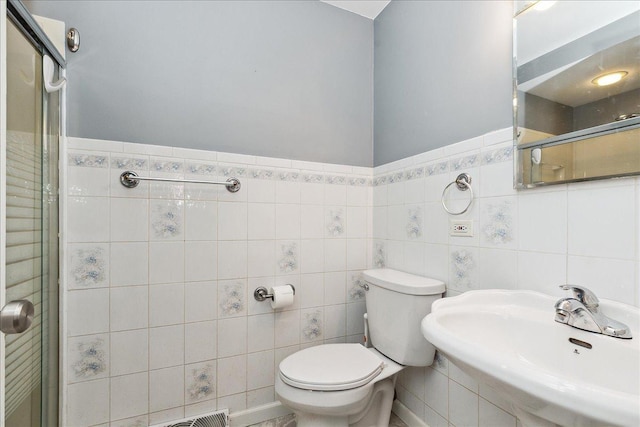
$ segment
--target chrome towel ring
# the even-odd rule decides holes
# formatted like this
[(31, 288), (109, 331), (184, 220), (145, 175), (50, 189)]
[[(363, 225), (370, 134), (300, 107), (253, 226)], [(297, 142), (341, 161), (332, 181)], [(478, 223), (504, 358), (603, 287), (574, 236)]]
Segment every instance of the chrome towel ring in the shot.
[[(470, 175), (466, 173), (462, 173), (457, 176), (456, 180), (447, 185), (444, 189), (442, 195), (441, 199), (442, 205), (446, 212), (452, 215), (460, 215), (465, 213), (469, 209), (472, 204), (474, 196), (473, 191), (471, 185), (472, 180)], [(458, 212), (454, 212), (450, 210), (446, 205), (445, 200), (445, 195), (448, 189), (455, 184), (459, 190), (464, 191), (469, 190), (470, 196), (469, 201), (467, 205), (462, 211)]]

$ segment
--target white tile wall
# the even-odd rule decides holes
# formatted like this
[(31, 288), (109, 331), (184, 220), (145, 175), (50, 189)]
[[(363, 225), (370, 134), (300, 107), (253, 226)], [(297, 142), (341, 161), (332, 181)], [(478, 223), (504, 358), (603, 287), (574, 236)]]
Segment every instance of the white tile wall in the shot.
[[(363, 268), (385, 266), (441, 279), (447, 283), (449, 296), (472, 289), (500, 288), (529, 289), (560, 296), (559, 284), (571, 282), (590, 286), (601, 297), (640, 305), (640, 179), (634, 178), (565, 185), (522, 191), (512, 189), (511, 129), (506, 129), (372, 169), (105, 141), (70, 138), (67, 202), (69, 213), (66, 290), (68, 351), (66, 361), (67, 424), (124, 426), (162, 422), (226, 407), (236, 411), (274, 401), (273, 380), (280, 360), (301, 348), (326, 342), (360, 341), (365, 304), (358, 283)], [(431, 426), (517, 426), (509, 407), (491, 388), (476, 382), (439, 355), (432, 367), (405, 369), (398, 383), (398, 396), (405, 405)], [(440, 202), (442, 191), (461, 171), (471, 174), (475, 198), (469, 212), (456, 218), (473, 220), (474, 238), (448, 236), (449, 219)], [(120, 172), (131, 169), (150, 175), (219, 180), (238, 175), (244, 187), (235, 195), (215, 186), (145, 183), (127, 190), (117, 182)], [(287, 283), (296, 285), (296, 304), (277, 312), (251, 298), (254, 288)], [(463, 206), (469, 195), (452, 188), (446, 199), (453, 209)]]
[[(66, 424), (76, 426), (128, 426), (158, 423), (227, 407), (234, 411), (272, 402), (275, 398), (273, 384), (279, 361), (302, 347), (329, 342), (361, 341), (365, 307), (357, 286), (361, 271), (371, 265), (372, 195), (372, 169), (135, 144), (69, 138), (67, 202), (69, 214), (66, 290), (68, 352), (65, 356)], [(229, 176), (239, 176), (243, 188), (235, 195), (213, 185), (141, 182), (137, 188), (127, 189), (118, 183), (121, 172), (132, 169), (141, 175), (223, 181)], [(252, 296), (255, 287), (292, 283), (296, 288), (295, 304), (283, 310), (272, 310), (268, 302), (257, 303)]]
[[(378, 167), (374, 170), (373, 207), (374, 264), (433, 277), (447, 282), (447, 295), (453, 296), (467, 290), (497, 288), (534, 290), (558, 296), (564, 294), (557, 286), (564, 283), (578, 283), (593, 289), (598, 296), (640, 306), (640, 274), (638, 268), (640, 256), (640, 177), (563, 185), (520, 191), (512, 189), (511, 129), (505, 129), (434, 151)], [(494, 391), (470, 378), (440, 355), (435, 364), (425, 370), (412, 368), (403, 372), (398, 383), (398, 394), (402, 402), (431, 426), (516, 426), (516, 420), (505, 403)], [(468, 213), (456, 217), (446, 214), (440, 202), (443, 189), (462, 171), (471, 174), (475, 197)], [(453, 237), (447, 232), (451, 218), (473, 220), (474, 237)], [(453, 188), (446, 197), (448, 205), (455, 210), (465, 205), (469, 195)]]

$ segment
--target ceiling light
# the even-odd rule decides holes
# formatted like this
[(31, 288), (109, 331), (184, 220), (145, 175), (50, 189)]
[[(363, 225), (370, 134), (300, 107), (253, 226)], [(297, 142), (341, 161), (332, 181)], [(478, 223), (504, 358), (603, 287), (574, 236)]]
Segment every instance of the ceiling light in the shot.
[(537, 1), (532, 7), (533, 10), (541, 11), (549, 9), (552, 6), (557, 2), (555, 1)]
[(628, 75), (628, 72), (624, 71), (616, 71), (599, 76), (592, 80), (592, 83), (599, 86), (605, 86), (617, 83), (622, 79)]

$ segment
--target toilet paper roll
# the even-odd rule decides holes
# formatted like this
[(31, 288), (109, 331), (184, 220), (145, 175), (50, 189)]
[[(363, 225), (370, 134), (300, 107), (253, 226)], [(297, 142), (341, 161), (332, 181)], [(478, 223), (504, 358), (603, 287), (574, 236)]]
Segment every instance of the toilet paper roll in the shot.
[(273, 295), (271, 302), (271, 307), (275, 309), (286, 307), (292, 305), (294, 301), (294, 288), (290, 285), (284, 285), (282, 286), (276, 286), (270, 289), (269, 293)]

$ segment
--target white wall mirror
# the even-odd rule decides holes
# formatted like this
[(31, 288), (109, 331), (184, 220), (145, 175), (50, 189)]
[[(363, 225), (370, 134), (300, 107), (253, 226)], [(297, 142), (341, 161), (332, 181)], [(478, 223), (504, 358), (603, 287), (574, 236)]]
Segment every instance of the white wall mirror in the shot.
[(515, 184), (518, 188), (640, 174), (640, 1), (566, 1), (516, 1), (514, 20), (514, 141), (516, 151)]

